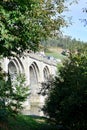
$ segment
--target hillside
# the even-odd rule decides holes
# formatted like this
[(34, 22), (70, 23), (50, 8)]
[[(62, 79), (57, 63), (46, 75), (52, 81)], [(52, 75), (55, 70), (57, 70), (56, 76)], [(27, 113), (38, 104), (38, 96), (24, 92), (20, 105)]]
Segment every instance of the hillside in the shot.
[(63, 50), (62, 48), (58, 47), (49, 47), (45, 52), (45, 53), (47, 56), (51, 56), (57, 59), (59, 59), (63, 60), (65, 57), (65, 56), (61, 54)]
[(82, 41), (79, 41), (75, 39), (71, 39), (70, 37), (63, 37), (65, 38), (61, 37), (62, 38), (50, 38), (46, 41), (43, 42), (42, 45), (44, 49), (46, 55), (49, 56), (53, 56), (55, 58), (59, 59), (63, 59), (66, 57), (60, 53), (66, 50), (72, 50), (73, 51), (78, 50), (78, 51), (82, 49), (82, 48), (86, 49), (87, 47), (87, 43)]

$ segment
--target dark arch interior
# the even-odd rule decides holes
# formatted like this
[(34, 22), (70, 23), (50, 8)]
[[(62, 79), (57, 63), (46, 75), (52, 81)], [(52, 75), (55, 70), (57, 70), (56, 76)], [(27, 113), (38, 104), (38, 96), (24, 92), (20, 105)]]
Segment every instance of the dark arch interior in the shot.
[(44, 80), (48, 80), (50, 72), (49, 74), (49, 68), (46, 66), (43, 71), (44, 76)]
[(8, 65), (8, 71), (11, 77), (11, 79), (14, 79), (17, 74), (17, 69), (15, 64), (13, 63), (15, 62), (10, 61), (10, 63)]
[(29, 70), (30, 68), (30, 84), (33, 85), (38, 83), (39, 70), (37, 64), (34, 62), (33, 62), (30, 67)]

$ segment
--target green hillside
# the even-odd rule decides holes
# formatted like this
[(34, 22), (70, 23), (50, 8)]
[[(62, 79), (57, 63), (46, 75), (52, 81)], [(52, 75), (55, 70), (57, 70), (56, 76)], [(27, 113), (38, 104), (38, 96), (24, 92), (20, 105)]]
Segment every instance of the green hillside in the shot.
[(65, 57), (65, 56), (61, 54), (63, 50), (62, 48), (56, 47), (50, 47), (46, 50), (45, 54), (48, 56), (51, 56), (57, 59), (59, 59), (63, 60)]
[(51, 125), (51, 121), (49, 124), (49, 120), (47, 118), (43, 117), (39, 117), (35, 116), (36, 117), (32, 116), (34, 117), (29, 116), (19, 115), (14, 118), (10, 117), (7, 123), (2, 123), (2, 126), (0, 123), (0, 130), (61, 130), (60, 127), (61, 126), (55, 125), (52, 123)]
[(87, 43), (82, 41), (79, 41), (75, 39), (71, 39), (70, 37), (63, 37), (65, 38), (61, 37), (59, 38), (50, 38), (46, 41), (43, 42), (42, 45), (44, 49), (46, 55), (49, 56), (53, 56), (55, 58), (59, 59), (63, 59), (66, 57), (62, 54), (61, 53), (66, 50), (70, 50), (74, 51), (78, 50), (78, 51), (82, 49), (83, 47), (84, 49), (87, 48)]

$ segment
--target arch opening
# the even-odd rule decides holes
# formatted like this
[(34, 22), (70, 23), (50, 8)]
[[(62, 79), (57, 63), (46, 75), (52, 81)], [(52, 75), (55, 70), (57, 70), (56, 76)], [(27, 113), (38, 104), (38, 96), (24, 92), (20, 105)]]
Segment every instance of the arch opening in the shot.
[(33, 85), (38, 83), (37, 73), (34, 66), (30, 66), (30, 85)]
[(48, 66), (44, 67), (43, 71), (44, 81), (47, 81), (50, 75), (50, 72), (48, 67), (46, 67)]
[(39, 74), (39, 70), (37, 65), (34, 61), (29, 68), (30, 72), (30, 84), (31, 86), (37, 84), (38, 84)]
[(18, 70), (17, 65), (14, 63), (16, 62), (10, 61), (8, 65), (8, 71), (10, 75), (11, 79), (11, 80), (15, 80), (16, 76), (17, 76)]
[(30, 98), (30, 108), (31, 106), (30, 113), (33, 114), (37, 114), (38, 116), (39, 112), (39, 100), (38, 91), (39, 85), (38, 81), (39, 77), (39, 69), (36, 63), (34, 61), (29, 68), (29, 73), (30, 71), (29, 75), (30, 73), (30, 93), (31, 91)]

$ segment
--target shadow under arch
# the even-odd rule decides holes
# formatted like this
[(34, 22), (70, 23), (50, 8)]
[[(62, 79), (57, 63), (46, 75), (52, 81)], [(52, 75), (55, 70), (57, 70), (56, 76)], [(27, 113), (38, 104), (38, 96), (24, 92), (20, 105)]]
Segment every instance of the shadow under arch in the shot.
[(47, 81), (50, 75), (50, 71), (48, 67), (49, 66), (45, 66), (43, 70), (44, 81)]
[(34, 62), (30, 65), (29, 69), (30, 73), (30, 85), (35, 84), (37, 84), (39, 79), (39, 70), (38, 66), (36, 62)]
[(29, 70), (30, 74), (29, 72), (30, 76), (30, 99), (29, 97), (30, 106), (31, 110), (30, 108), (30, 114), (33, 115), (38, 115), (39, 113), (39, 102), (40, 100), (38, 94), (39, 84), (38, 80), (39, 82), (39, 77), (40, 73), (39, 75), (39, 70), (38, 66), (36, 62), (34, 62), (30, 65)]
[(11, 58), (11, 60), (9, 62), (8, 67), (11, 61), (12, 62), (13, 62), (17, 68), (18, 70), (18, 72), (23, 73), (24, 73), (24, 67), (22, 61), (17, 57), (13, 57), (15, 58)]
[(13, 79), (14, 80), (17, 75), (17, 74), (24, 73), (24, 68), (22, 63), (19, 58), (14, 57), (12, 60), (12, 57), (9, 61), (8, 66), (8, 72), (10, 75), (12, 80)]
[(14, 61), (10, 61), (8, 65), (8, 72), (10, 75), (12, 80), (14, 80), (18, 72), (19, 72), (18, 67)]

